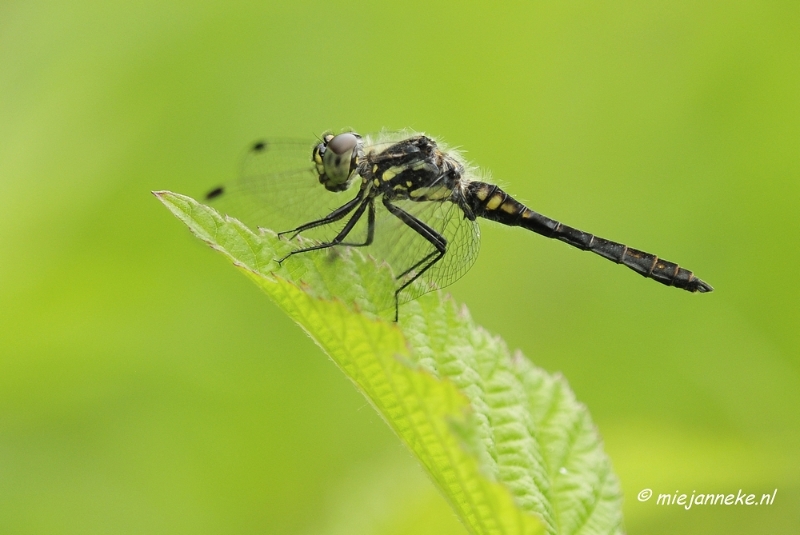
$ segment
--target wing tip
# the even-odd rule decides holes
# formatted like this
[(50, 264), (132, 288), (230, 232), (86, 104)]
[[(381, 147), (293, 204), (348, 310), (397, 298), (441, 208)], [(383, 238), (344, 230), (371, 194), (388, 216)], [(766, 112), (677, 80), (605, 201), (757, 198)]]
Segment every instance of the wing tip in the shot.
[(224, 192), (224, 187), (220, 186), (209, 191), (205, 196), (205, 200), (212, 200), (221, 196)]

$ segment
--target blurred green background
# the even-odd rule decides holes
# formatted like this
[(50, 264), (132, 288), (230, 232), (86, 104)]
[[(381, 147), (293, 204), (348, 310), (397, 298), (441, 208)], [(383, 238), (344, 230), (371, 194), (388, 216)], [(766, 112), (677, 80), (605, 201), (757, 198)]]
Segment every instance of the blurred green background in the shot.
[[(306, 136), (351, 126), (361, 132), (412, 127), (468, 150), (467, 155), (533, 208), (566, 223), (682, 263), (716, 287), (703, 297), (665, 288), (601, 259), (516, 229), (483, 224), (482, 252), (475, 267), (450, 290), (485, 326), (547, 370), (563, 373), (592, 414), (623, 484), (628, 533), (797, 533), (800, 522), (800, 311), (797, 279), (800, 187), (800, 4), (796, 2), (687, 2), (347, 3), (341, 2), (173, 3), (3, 2), (0, 9), (0, 534), (99, 533), (464, 534), (442, 498), (381, 419), (321, 351), (247, 280), (188, 233), (148, 192), (164, 188), (196, 196), (221, 181), (233, 179), (242, 149), (261, 136)], [(636, 501), (644, 487), (659, 493), (778, 493), (772, 506), (667, 507)]]

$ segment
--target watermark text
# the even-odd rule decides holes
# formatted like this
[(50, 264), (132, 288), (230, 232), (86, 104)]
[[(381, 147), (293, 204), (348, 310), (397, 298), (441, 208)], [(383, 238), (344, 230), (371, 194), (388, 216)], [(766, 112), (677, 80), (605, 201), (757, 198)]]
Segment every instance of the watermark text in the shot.
[[(770, 493), (763, 493), (759, 497), (755, 494), (745, 492), (740, 488), (736, 494), (714, 493), (698, 493), (694, 491), (690, 494), (679, 492), (658, 494), (655, 501), (656, 505), (674, 505), (681, 506), (688, 510), (694, 506), (721, 505), (729, 506), (734, 505), (754, 506), (761, 505), (772, 505), (777, 495), (777, 489)], [(640, 502), (646, 502), (654, 496), (652, 489), (646, 488), (639, 492), (637, 497)]]

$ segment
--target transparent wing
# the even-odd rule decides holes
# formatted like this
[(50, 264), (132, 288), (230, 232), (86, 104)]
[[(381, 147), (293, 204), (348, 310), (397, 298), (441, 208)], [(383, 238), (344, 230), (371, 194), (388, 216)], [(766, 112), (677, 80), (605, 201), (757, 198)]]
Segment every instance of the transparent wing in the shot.
[(254, 143), (242, 159), (239, 179), (211, 190), (206, 197), (209, 204), (224, 213), (240, 220), (252, 227), (265, 227), (279, 232), (293, 229), (303, 224), (323, 217), (354, 197), (359, 185), (345, 192), (330, 192), (319, 182), (311, 160), (314, 143), (294, 140), (265, 140)]
[(467, 218), (460, 207), (448, 201), (396, 201), (392, 204), (426, 225), (446, 240), (445, 255), (436, 260), (439, 255), (436, 247), (413, 228), (387, 210), (380, 201), (376, 199), (376, 228), (374, 245), (370, 248), (375, 256), (386, 261), (392, 268), (397, 279), (397, 289), (412, 281), (398, 296), (399, 303), (407, 302), (438, 288), (443, 288), (455, 282), (469, 270), (476, 260), (480, 245), (480, 236), (478, 223)]
[[(290, 140), (269, 140), (255, 143), (242, 160), (240, 178), (209, 191), (207, 198), (210, 205), (252, 227), (266, 227), (280, 232), (291, 230), (324, 217), (356, 197), (361, 181), (356, 179), (347, 191), (337, 193), (328, 191), (319, 182), (311, 160), (314, 143)], [(412, 300), (427, 292), (450, 285), (466, 273), (477, 257), (480, 239), (478, 223), (467, 218), (459, 206), (448, 201), (393, 201), (393, 204), (446, 240), (445, 254), (437, 260), (438, 253), (436, 247), (410, 226), (387, 210), (379, 195), (374, 201), (375, 214), (371, 245), (364, 246), (370, 238), (369, 211), (365, 210), (345, 239), (343, 245), (362, 245), (362, 251), (391, 266), (396, 277), (397, 289), (412, 281), (398, 296), (401, 303)], [(302, 232), (302, 236), (322, 243), (331, 241), (355, 214), (356, 210), (341, 220)], [(330, 254), (329, 250), (303, 254)], [(370, 146), (382, 149), (389, 142)]]

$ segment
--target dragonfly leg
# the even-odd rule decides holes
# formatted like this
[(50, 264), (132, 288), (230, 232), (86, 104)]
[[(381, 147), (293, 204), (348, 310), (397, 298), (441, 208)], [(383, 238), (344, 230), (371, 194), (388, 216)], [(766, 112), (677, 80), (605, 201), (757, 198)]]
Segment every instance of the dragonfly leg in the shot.
[(366, 240), (362, 243), (342, 242), (340, 245), (355, 247), (359, 247), (368, 246), (372, 244), (374, 238), (375, 224), (375, 213), (374, 200), (371, 199), (368, 203), (368, 222), (367, 235)]
[(363, 195), (360, 191), (359, 194), (353, 199), (342, 206), (336, 209), (326, 216), (320, 219), (306, 223), (294, 229), (277, 233), (279, 237), (288, 234), (292, 234), (289, 240), (293, 239), (302, 232), (311, 229), (338, 221), (342, 219), (350, 213), (363, 199)]
[(412, 215), (392, 204), (388, 199), (384, 198), (383, 202), (388, 211), (395, 216), (434, 246), (436, 250), (427, 255), (421, 260), (397, 277), (398, 279), (408, 274), (420, 266), (424, 266), (408, 280), (403, 283), (395, 292), (395, 323), (399, 318), (399, 294), (434, 265), (443, 258), (446, 251), (447, 242), (444, 237), (429, 226)]
[(364, 213), (368, 205), (369, 205), (373, 202), (370, 198), (361, 203), (345, 226), (330, 242), (322, 243), (312, 246), (294, 250), (288, 253), (289, 254), (276, 261), (280, 264), (292, 255), (332, 247), (340, 244), (344, 239), (352, 230)]

